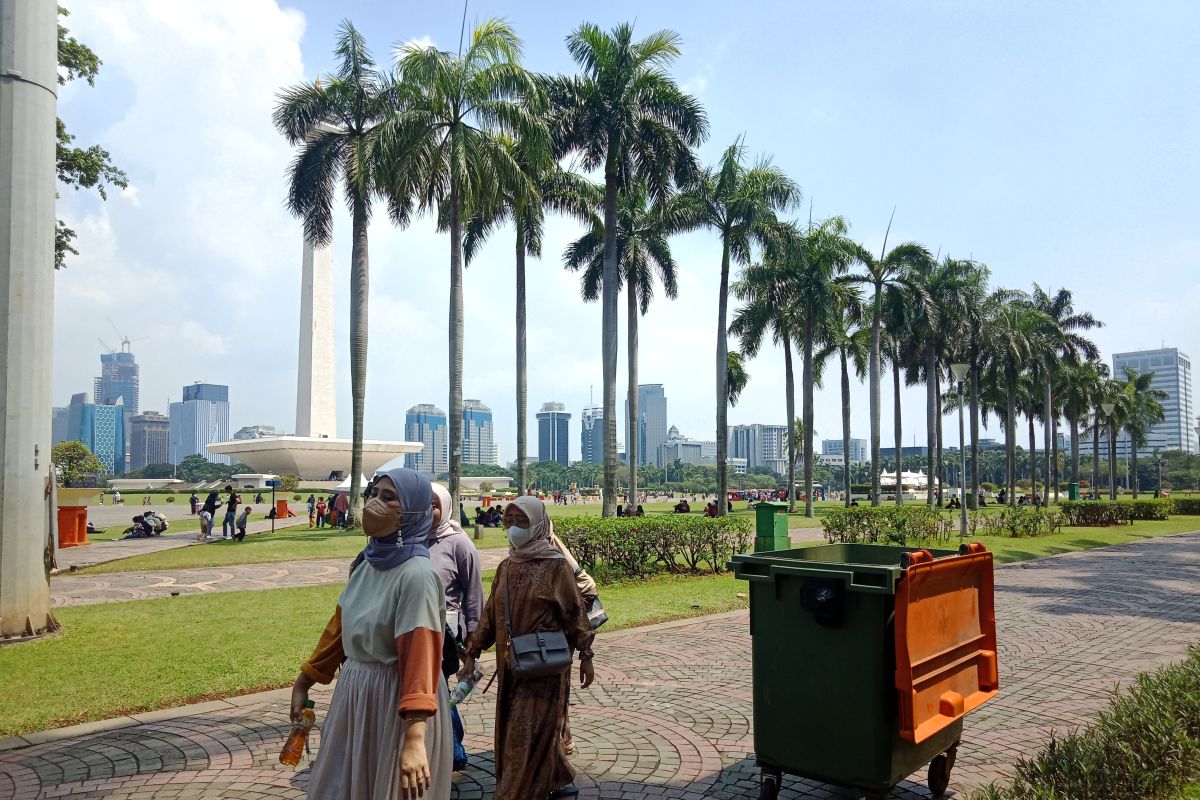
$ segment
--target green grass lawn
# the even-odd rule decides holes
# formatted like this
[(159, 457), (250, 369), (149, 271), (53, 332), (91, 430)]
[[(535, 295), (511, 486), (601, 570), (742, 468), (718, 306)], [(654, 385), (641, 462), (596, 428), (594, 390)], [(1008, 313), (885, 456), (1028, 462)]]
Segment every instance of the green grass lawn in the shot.
[[(124, 522), (101, 529), (97, 533), (88, 535), (88, 540), (93, 542), (114, 540), (122, 538), (124, 531), (130, 526), (131, 522)], [(199, 518), (186, 517), (181, 519), (169, 519), (169, 526), (166, 533), (194, 532), (199, 530)]]
[[(1196, 531), (1200, 531), (1200, 516), (1177, 516), (1165, 521), (1138, 521), (1133, 524), (1102, 528), (1092, 527), (1063, 528), (1060, 533), (1046, 536), (1019, 538), (988, 536), (968, 537), (968, 541), (979, 541), (994, 553), (997, 563), (1006, 563), (1119, 544), (1167, 535)], [(957, 544), (958, 538), (954, 537), (950, 543)]]
[[(46, 640), (0, 647), (0, 737), (290, 685), (332, 612), (341, 586), (318, 587), (190, 596), (66, 608), (58, 612), (64, 633)], [(747, 601), (736, 596), (746, 585), (727, 575), (696, 577), (667, 577), (639, 584), (605, 586), (602, 596), (611, 619), (604, 631), (743, 608)], [(602, 639), (595, 648), (598, 659), (604, 659)]]
[(1178, 800), (1200, 800), (1200, 783), (1195, 783), (1185, 788), (1182, 794), (1179, 796)]

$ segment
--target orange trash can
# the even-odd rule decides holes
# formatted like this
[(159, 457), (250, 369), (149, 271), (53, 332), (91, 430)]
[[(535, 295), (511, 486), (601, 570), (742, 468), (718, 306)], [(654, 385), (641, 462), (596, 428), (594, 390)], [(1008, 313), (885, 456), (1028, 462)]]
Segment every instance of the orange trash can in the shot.
[(275, 503), (276, 517), (278, 519), (286, 519), (289, 513), (288, 504), (286, 499), (277, 499)]

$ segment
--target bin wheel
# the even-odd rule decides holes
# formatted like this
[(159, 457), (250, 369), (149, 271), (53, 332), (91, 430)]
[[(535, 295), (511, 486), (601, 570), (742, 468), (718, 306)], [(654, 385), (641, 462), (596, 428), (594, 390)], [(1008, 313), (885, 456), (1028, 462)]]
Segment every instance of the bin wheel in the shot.
[(781, 779), (779, 775), (764, 772), (761, 777), (759, 800), (777, 800), (781, 786)]
[(951, 748), (947, 753), (937, 755), (930, 764), (928, 774), (928, 788), (934, 798), (939, 798), (944, 796), (949, 786), (951, 772), (956, 759), (956, 748)]

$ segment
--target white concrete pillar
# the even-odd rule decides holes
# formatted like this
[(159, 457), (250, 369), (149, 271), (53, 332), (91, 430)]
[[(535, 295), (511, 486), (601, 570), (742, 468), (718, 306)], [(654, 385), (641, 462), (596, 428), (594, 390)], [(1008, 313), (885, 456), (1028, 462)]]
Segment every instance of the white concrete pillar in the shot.
[(336, 438), (336, 382), (335, 378), (332, 252), (329, 247), (314, 248), (305, 238), (303, 247), (299, 344), (297, 383), (296, 435)]
[(43, 0), (0, 0), (0, 637), (38, 635), (53, 627), (45, 562), (50, 516), (48, 493), (50, 475), (52, 351), (55, 214), (55, 142), (57, 46), (57, 4)]

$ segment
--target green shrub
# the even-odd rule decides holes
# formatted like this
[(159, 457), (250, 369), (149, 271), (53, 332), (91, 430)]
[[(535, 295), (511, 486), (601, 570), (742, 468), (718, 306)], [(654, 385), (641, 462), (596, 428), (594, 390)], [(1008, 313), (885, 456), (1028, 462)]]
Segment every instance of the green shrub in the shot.
[(1036, 506), (1006, 507), (998, 513), (985, 515), (981, 521), (981, 525), (986, 535), (1020, 538), (1054, 534), (1060, 531), (1067, 518), (1064, 513)]
[(173, 504), (174, 503), (176, 499), (174, 495), (168, 495), (165, 500), (165, 502), (169, 504)]
[(1200, 498), (1179, 498), (1169, 501), (1173, 504), (1172, 513), (1180, 515), (1200, 515)]
[(952, 527), (951, 523), (946, 522), (937, 509), (929, 506), (915, 505), (838, 508), (828, 512), (823, 519), (826, 540), (830, 542), (855, 543), (878, 543), (902, 546), (930, 546), (947, 535)]
[(297, 493), (292, 495), (292, 499), (294, 502), (298, 502), (302, 500), (302, 495), (301, 495)]
[(861, 495), (869, 495), (872, 488), (870, 484), (851, 484), (850, 489), (852, 495), (856, 494)]
[(633, 518), (571, 517), (554, 521), (556, 533), (585, 568), (600, 582), (641, 578), (662, 571), (678, 572), (683, 570), (719, 572), (733, 555), (750, 550), (753, 522), (745, 517), (708, 518), (701, 515), (656, 515)]
[(1173, 508), (1173, 501), (1168, 499), (1148, 500), (1092, 501), (1063, 501), (1059, 506), (1071, 526), (1101, 527), (1139, 520), (1167, 520)]
[(1140, 674), (1126, 692), (1116, 693), (1110, 705), (1090, 726), (1061, 738), (1055, 737), (1032, 758), (1017, 761), (1013, 783), (1007, 786), (992, 785), (972, 795), (977, 800), (1065, 800), (1069, 798), (1173, 798), (1185, 785), (1200, 779), (1200, 647), (1192, 647), (1186, 661), (1153, 672)]

